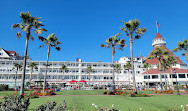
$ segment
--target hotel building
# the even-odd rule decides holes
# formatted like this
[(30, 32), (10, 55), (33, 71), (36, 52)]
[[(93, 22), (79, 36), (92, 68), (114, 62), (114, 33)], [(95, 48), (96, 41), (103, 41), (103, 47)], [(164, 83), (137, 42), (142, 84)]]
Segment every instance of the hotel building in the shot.
[[(112, 84), (112, 79), (113, 75), (112, 73), (113, 69), (112, 67), (112, 63), (98, 62), (82, 62), (80, 58), (79, 60), (78, 57), (75, 62), (67, 61), (49, 61), (49, 64), (47, 74), (47, 80), (48, 84), (56, 84), (58, 85), (63, 84), (67, 84), (72, 80), (80, 81), (81, 80), (85, 80), (91, 84), (96, 85), (107, 85)], [(0, 48), (0, 84), (9, 84), (10, 88), (14, 86), (15, 77), (16, 79), (17, 77), (17, 85), (21, 85), (22, 71), (23, 70), (19, 70), (16, 77), (16, 70), (13, 70), (14, 64), (18, 63), (23, 65), (23, 57), (21, 57), (14, 51), (7, 51), (2, 48)], [(152, 85), (156, 84), (160, 82), (159, 76), (159, 72), (157, 66), (158, 63), (156, 59), (151, 60), (144, 57), (135, 57), (134, 60), (134, 65), (137, 85), (141, 87), (145, 86), (148, 82)], [(132, 84), (132, 72), (131, 70), (127, 70), (123, 68), (126, 63), (130, 61), (130, 57), (121, 57), (117, 63), (115, 63), (121, 65), (121, 71), (119, 72), (115, 72), (115, 81), (116, 85), (125, 85)], [(173, 69), (177, 69), (176, 70), (178, 76), (177, 79), (180, 84), (186, 84), (188, 81), (188, 72), (187, 65), (183, 62), (177, 57), (176, 58), (178, 62), (178, 63), (173, 65)], [(30, 62), (33, 62), (37, 64), (38, 69), (34, 69), (32, 76), (32, 81), (33, 83), (37, 81), (43, 81), (45, 72), (45, 65), (46, 61), (35, 61), (28, 58), (27, 63), (28, 66)], [(163, 37), (158, 33), (157, 33), (153, 41), (152, 45), (155, 50), (155, 46), (160, 46), (164, 48), (168, 51), (170, 52), (170, 54), (174, 55), (172, 52), (165, 47), (166, 43)], [(171, 78), (170, 70), (167, 70), (167, 72), (162, 74), (162, 79), (164, 83), (165, 80), (164, 75), (167, 75), (167, 81), (171, 82), (170, 76)], [(144, 62), (145, 63), (147, 62), (152, 65), (153, 69), (149, 69), (148, 74), (146, 71), (143, 67)], [(26, 82), (29, 81), (30, 77), (30, 70), (27, 66), (26, 71)], [(93, 71), (91, 72), (90, 77), (90, 81), (88, 81), (89, 79), (89, 75), (86, 70), (88, 66), (92, 66)], [(60, 69), (63, 64), (67, 66), (67, 71), (63, 74), (61, 69)], [(174, 83), (176, 78), (173, 78)]]

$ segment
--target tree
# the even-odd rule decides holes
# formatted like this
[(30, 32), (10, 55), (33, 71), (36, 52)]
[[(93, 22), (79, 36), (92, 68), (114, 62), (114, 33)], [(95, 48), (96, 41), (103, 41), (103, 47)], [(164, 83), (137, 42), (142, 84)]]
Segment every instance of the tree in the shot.
[(15, 91), (17, 91), (17, 84), (16, 86), (17, 75), (18, 69), (19, 71), (22, 67), (22, 65), (17, 63), (16, 63), (13, 68), (12, 70), (16, 69), (15, 84)]
[(161, 90), (162, 92), (162, 87), (163, 87), (162, 83), (161, 72), (162, 71), (161, 68), (161, 62), (163, 57), (169, 54), (168, 51), (159, 46), (156, 46), (154, 50), (150, 52), (151, 56), (148, 57), (148, 59), (152, 59), (156, 58), (157, 59), (159, 63), (158, 62), (160, 74), (160, 82)]
[(135, 74), (134, 70), (133, 55), (133, 36), (135, 40), (136, 39), (139, 39), (144, 33), (145, 32), (147, 31), (146, 28), (139, 28), (140, 24), (140, 21), (138, 20), (130, 20), (127, 22), (122, 22), (124, 23), (124, 27), (120, 29), (123, 31), (124, 31), (129, 38), (130, 49), (131, 59), (132, 68), (130, 69), (132, 69), (133, 81), (133, 88), (135, 89), (135, 93), (137, 93), (136, 85)]
[(64, 79), (64, 74), (67, 69), (67, 66), (63, 64), (62, 65), (60, 69), (62, 70), (63, 76), (63, 81)]
[[(44, 31), (48, 31), (45, 29), (40, 27), (43, 26), (44, 26), (40, 20), (41, 18), (34, 17), (29, 14), (29, 12), (22, 12), (20, 13), (21, 23), (14, 24), (12, 25), (12, 29), (14, 28), (18, 28), (22, 31), (26, 33), (25, 51), (24, 56), (23, 72), (22, 77), (22, 82), (21, 86), (20, 95), (22, 95), (23, 97), (24, 93), (24, 89), (25, 79), (26, 63), (27, 58), (28, 44), (29, 39), (34, 40), (34, 38), (31, 34), (31, 31), (34, 30), (34, 33), (39, 34), (40, 34)], [(16, 36), (19, 40), (21, 36), (21, 35), (20, 31), (19, 30), (16, 34)]]
[[(124, 64), (124, 69), (127, 70), (128, 70), (128, 75), (130, 71), (130, 70), (132, 67), (132, 66), (130, 62), (127, 62), (125, 66)], [(130, 74), (129, 76), (129, 85), (130, 83)]]
[(176, 63), (177, 63), (177, 61), (175, 57), (176, 56), (170, 55), (168, 55), (163, 58), (165, 59), (169, 62), (169, 66), (171, 75), (171, 86), (174, 91), (173, 78), (173, 74), (172, 65)]
[(177, 47), (174, 49), (172, 50), (175, 52), (184, 50), (186, 52), (181, 54), (183, 55), (181, 56), (186, 56), (186, 60), (188, 64), (188, 45), (187, 41), (188, 39), (185, 40), (184, 38), (182, 43), (180, 40), (177, 44)]
[(31, 72), (30, 75), (30, 84), (29, 89), (31, 89), (31, 83), (32, 77), (33, 69), (38, 69), (37, 64), (33, 62), (31, 62), (30, 64), (29, 62), (28, 69), (29, 67)]
[(148, 71), (150, 67), (151, 69), (151, 64), (147, 63), (146, 62), (143, 66), (143, 68), (145, 68), (147, 72), (147, 76), (148, 86), (148, 90), (149, 88), (149, 75)]
[(119, 46), (119, 50), (123, 50), (123, 49), (126, 45), (125, 44), (125, 40), (123, 39), (118, 38), (120, 39), (116, 38), (120, 35), (122, 34), (120, 33), (118, 33), (114, 36), (112, 36), (106, 40), (106, 46), (105, 44), (101, 44), (101, 47), (112, 48), (112, 60), (113, 72), (112, 70), (113, 76), (113, 90), (115, 90), (115, 84), (114, 77), (115, 79), (114, 74), (114, 61), (115, 47), (118, 46)]
[[(117, 79), (117, 81), (118, 83), (119, 75), (121, 72), (121, 65), (119, 64), (115, 64), (115, 67), (114, 67), (117, 74), (118, 74)], [(118, 84), (118, 90), (119, 88), (119, 82)]]
[(58, 51), (60, 51), (61, 48), (57, 46), (61, 44), (62, 43), (58, 41), (58, 39), (54, 33), (53, 33), (49, 35), (48, 36), (47, 38), (40, 36), (38, 36), (38, 39), (42, 41), (44, 44), (40, 45), (39, 48), (43, 47), (45, 43), (48, 47), (47, 54), (47, 58), (45, 66), (46, 66), (45, 74), (44, 79), (43, 91), (43, 93), (46, 87), (46, 83), (47, 71), (49, 65), (48, 64), (50, 51), (51, 47), (53, 47)]
[(93, 70), (91, 66), (88, 66), (86, 70), (89, 75), (89, 83), (90, 81), (90, 74)]

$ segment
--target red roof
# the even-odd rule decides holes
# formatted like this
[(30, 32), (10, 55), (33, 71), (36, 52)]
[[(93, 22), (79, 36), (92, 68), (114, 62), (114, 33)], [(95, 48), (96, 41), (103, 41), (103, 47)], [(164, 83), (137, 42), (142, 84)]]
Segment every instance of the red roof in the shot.
[(13, 54), (14, 56), (18, 56), (19, 54), (14, 51), (11, 50), (6, 52), (9, 54)]
[[(158, 69), (149, 69), (148, 72), (146, 71), (141, 74), (148, 74), (146, 73), (151, 74), (159, 74), (160, 72)], [(172, 68), (172, 72), (173, 74), (173, 69), (176, 69), (176, 73), (188, 73), (188, 69), (184, 69)], [(167, 69), (165, 72), (165, 73), (170, 73), (171, 73), (170, 69)], [(163, 70), (161, 73), (164, 73), (164, 72)]]
[(160, 32), (157, 32), (154, 39), (163, 38), (159, 33)]
[[(186, 64), (180, 60), (178, 56), (177, 58), (173, 53), (173, 52), (169, 50), (169, 49), (164, 46), (159, 46), (161, 47), (165, 50), (167, 50), (171, 56), (172, 55), (176, 57), (176, 58), (177, 63)], [(145, 60), (145, 63), (154, 64), (158, 64), (159, 62), (157, 58), (151, 59), (146, 58), (148, 59)], [(155, 50), (156, 47), (154, 47), (152, 51)], [(150, 53), (148, 57), (150, 57), (151, 55)]]

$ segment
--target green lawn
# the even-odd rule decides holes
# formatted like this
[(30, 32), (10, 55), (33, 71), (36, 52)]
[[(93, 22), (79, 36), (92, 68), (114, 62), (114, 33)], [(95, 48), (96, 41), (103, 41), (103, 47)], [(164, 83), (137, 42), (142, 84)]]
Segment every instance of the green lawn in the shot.
[[(54, 101), (59, 102), (63, 100), (65, 100), (67, 104), (68, 107), (71, 108), (76, 107), (76, 109), (80, 109), (82, 108), (86, 109), (83, 111), (89, 111), (90, 107), (91, 109), (91, 104), (94, 103), (98, 105), (100, 107), (111, 107), (113, 103), (115, 107), (116, 108), (122, 111), (129, 110), (137, 110), (141, 108), (144, 110), (142, 111), (166, 111), (170, 108), (173, 109), (177, 109), (181, 110), (181, 109), (180, 105), (184, 105), (188, 104), (188, 96), (167, 95), (156, 95), (149, 97), (134, 97), (114, 96), (104, 96), (101, 94), (105, 91), (103, 90), (86, 91), (78, 90), (64, 90), (66, 91), (61, 91), (57, 92), (57, 96), (43, 97), (42, 97), (35, 99), (31, 99), (30, 102), (31, 103), (29, 109), (30, 110), (31, 110), (42, 104), (43, 104), (47, 101)], [(4, 96), (7, 94), (12, 94), (15, 92), (13, 91), (1, 91), (0, 94), (0, 96)], [(139, 91), (142, 93), (152, 94), (155, 92), (153, 91)], [(73, 96), (75, 95), (90, 95), (88, 96)], [(28, 93), (30, 93), (30, 91), (25, 92)], [(0, 99), (0, 101), (3, 101), (3, 99)], [(100, 96), (95, 96), (95, 95), (99, 95)]]
[(107, 107), (111, 107), (113, 103), (115, 107), (116, 108), (122, 111), (129, 110), (129, 109), (133, 110), (137, 110), (141, 108), (146, 111), (154, 110), (157, 111), (166, 111), (170, 108), (177, 109), (181, 110), (181, 109), (180, 105), (184, 105), (188, 104), (188, 96), (167, 95), (154, 95), (156, 96), (148, 97), (133, 97), (115, 96), (70, 96), (52, 97), (43, 97), (36, 99), (31, 99), (31, 104), (29, 108), (31, 110), (47, 101), (54, 101), (59, 102), (63, 100), (65, 100), (67, 104), (68, 107), (71, 108), (76, 107), (76, 109), (80, 109), (82, 108), (86, 109), (83, 111), (89, 111), (90, 107), (91, 109), (91, 104), (94, 103), (98, 105), (98, 106)]

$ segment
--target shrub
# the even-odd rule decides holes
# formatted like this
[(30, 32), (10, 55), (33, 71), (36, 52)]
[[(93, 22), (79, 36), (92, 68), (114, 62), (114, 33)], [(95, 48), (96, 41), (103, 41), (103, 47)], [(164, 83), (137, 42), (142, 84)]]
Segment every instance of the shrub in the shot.
[(4, 102), (0, 103), (0, 111), (27, 111), (28, 107), (30, 103), (29, 102), (29, 98), (23, 98), (20, 96), (13, 95), (9, 96), (5, 96), (4, 99), (5, 99)]
[(9, 86), (5, 84), (0, 84), (0, 91), (2, 91), (9, 90)]
[[(56, 102), (49, 102), (47, 101), (46, 104), (44, 104), (35, 109), (34, 111), (66, 111), (67, 108), (65, 100), (62, 101), (62, 104), (60, 104), (56, 107), (57, 104)], [(56, 107), (56, 108), (55, 107)]]

